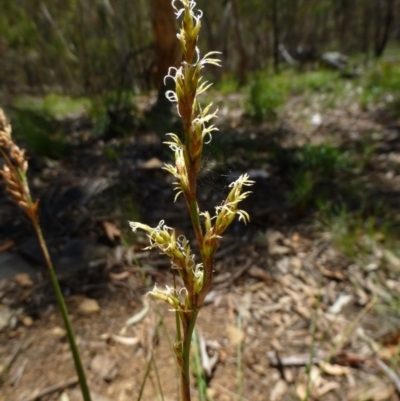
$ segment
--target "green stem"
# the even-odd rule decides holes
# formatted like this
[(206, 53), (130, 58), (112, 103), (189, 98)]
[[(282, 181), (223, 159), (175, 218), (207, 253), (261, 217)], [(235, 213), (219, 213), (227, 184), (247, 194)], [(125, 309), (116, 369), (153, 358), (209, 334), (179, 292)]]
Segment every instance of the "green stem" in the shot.
[(55, 291), (57, 301), (59, 305), (64, 324), (66, 329), (68, 341), (69, 341), (71, 352), (73, 356), (75, 367), (77, 373), (82, 395), (84, 401), (91, 401), (90, 393), (77, 345), (65, 302), (51, 260), (46, 243), (39, 224), (34, 222), (34, 224), (40, 246), (44, 255), (50, 274), (51, 281)]
[(182, 383), (181, 382), (182, 390), (182, 395), (187, 398), (183, 398), (184, 401), (190, 401), (190, 349), (193, 332), (196, 322), (199, 311), (197, 308), (193, 313), (190, 320), (186, 333), (184, 333), (183, 354), (183, 360)]
[(198, 205), (196, 198), (192, 200), (188, 200), (189, 210), (192, 223), (195, 233), (196, 237), (199, 247), (201, 253), (203, 246), (203, 234), (200, 222), (200, 219)]

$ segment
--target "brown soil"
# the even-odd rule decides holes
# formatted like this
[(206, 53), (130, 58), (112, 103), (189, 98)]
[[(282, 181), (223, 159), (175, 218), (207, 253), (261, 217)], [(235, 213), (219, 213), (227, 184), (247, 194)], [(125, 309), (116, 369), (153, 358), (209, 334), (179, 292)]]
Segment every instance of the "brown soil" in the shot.
[[(398, 365), (394, 364), (400, 336), (398, 318), (379, 312), (388, 302), (387, 292), (399, 296), (400, 292), (395, 269), (388, 263), (384, 269), (367, 271), (334, 248), (329, 233), (317, 232), (312, 224), (282, 218), (285, 212), (271, 199), (280, 186), (271, 179), (271, 188), (254, 189), (254, 201), (248, 205), (255, 222), (245, 231), (237, 224), (225, 238), (217, 257), (215, 283), (207, 303), (199, 315), (197, 333), (206, 341), (209, 359), (217, 354), (217, 361), (208, 379), (208, 397), (215, 400), (292, 400), (296, 399), (335, 400), (398, 400), (395, 389)], [(85, 216), (78, 228), (73, 228), (51, 245), (55, 253), (76, 236), (92, 239), (98, 249), (108, 248), (100, 255), (90, 253), (90, 276), (85, 278), (80, 268), (60, 276), (94, 400), (124, 401), (137, 399), (149, 365), (150, 372), (144, 385), (143, 400), (179, 400), (177, 369), (171, 347), (175, 334), (175, 315), (164, 305), (143, 295), (157, 282), (160, 286), (173, 283), (167, 262), (155, 253), (141, 252), (144, 242), (129, 248), (119, 246), (104, 233), (103, 221), (112, 221), (121, 228), (128, 217), (115, 206), (120, 199), (118, 191), (131, 195), (124, 182), (133, 174), (138, 186), (133, 192), (139, 199), (141, 220), (152, 225), (163, 217), (162, 212), (169, 209), (166, 220), (185, 230), (187, 225), (180, 220), (185, 206), (177, 201), (172, 211), (170, 184), (160, 170), (145, 164), (138, 173), (138, 164), (151, 160), (154, 148), (159, 153), (160, 140), (154, 135), (144, 135), (123, 145), (127, 148), (116, 162), (104, 159), (101, 142), (80, 150), (56, 166), (39, 165), (35, 191), (42, 196), (57, 179), (66, 189), (86, 177), (105, 177), (111, 181), (117, 177), (117, 191), (106, 191), (91, 204), (75, 206), (67, 211), (68, 221), (77, 216)], [(62, 322), (45, 274), (41, 273), (33, 286), (25, 288), (11, 279), (1, 281), (0, 298), (1, 304), (12, 305), (14, 316), (0, 336), (0, 365), (7, 368), (0, 383), (0, 401), (34, 400), (34, 395), (54, 385), (60, 385), (58, 390), (42, 396), (41, 400), (81, 400), (76, 383), (68, 383), (75, 375), (69, 347), (62, 332)], [(292, 134), (282, 136), (282, 146), (288, 147), (323, 137), (335, 131), (338, 144), (349, 140), (349, 125), (353, 136), (380, 129), (379, 144), (397, 135), (398, 128), (388, 128), (359, 110), (353, 110), (344, 105), (340, 119), (332, 112), (327, 113), (323, 124), (311, 134), (304, 122), (304, 116), (291, 115), (279, 129)], [(371, 182), (391, 181), (390, 190), (396, 194), (397, 171), (389, 176), (383, 172), (387, 167), (377, 153), (370, 162), (374, 172), (369, 175)], [(96, 298), (101, 310), (92, 314), (80, 314), (79, 306), (84, 298)], [(221, 188), (210, 187), (203, 201), (205, 205), (214, 204)], [(18, 219), (15, 209), (4, 199), (1, 214), (4, 222), (11, 215)], [(269, 143), (269, 126), (259, 128), (256, 135), (261, 144)], [(137, 323), (125, 326), (127, 319), (142, 312), (147, 304), (150, 308)], [(228, 122), (232, 128), (244, 122), (235, 113)], [(30, 235), (24, 232), (12, 240), (15, 252), (20, 240)], [(133, 251), (139, 263), (126, 261), (125, 254)], [(194, 400), (200, 399), (193, 375), (192, 392)], [(265, 156), (261, 153), (254, 158), (256, 164)], [(236, 165), (247, 166), (245, 162), (236, 159)]]

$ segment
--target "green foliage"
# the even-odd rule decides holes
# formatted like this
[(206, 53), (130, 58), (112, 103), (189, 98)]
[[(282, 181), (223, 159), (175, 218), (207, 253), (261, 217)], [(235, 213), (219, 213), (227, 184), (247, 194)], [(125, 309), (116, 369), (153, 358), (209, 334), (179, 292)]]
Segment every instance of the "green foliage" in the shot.
[(367, 88), (377, 88), (391, 91), (396, 92), (400, 92), (400, 64), (396, 63), (383, 62), (377, 65), (367, 76), (366, 84)]
[(135, 98), (132, 92), (126, 91), (118, 91), (104, 94), (93, 99), (89, 110), (89, 114), (92, 118), (94, 123), (93, 133), (95, 137), (103, 137), (107, 139), (114, 137), (128, 136), (137, 125), (138, 120), (136, 104)]
[(276, 120), (278, 108), (284, 103), (287, 93), (286, 88), (278, 85), (277, 84), (274, 78), (269, 76), (265, 77), (258, 75), (255, 79), (251, 86), (247, 106), (247, 113), (257, 122)]
[(11, 116), (13, 125), (13, 129), (16, 137), (26, 143), (29, 151), (41, 156), (45, 156), (53, 158), (58, 158), (64, 155), (68, 149), (66, 141), (66, 132), (62, 125), (62, 121), (68, 118), (85, 115), (90, 105), (90, 101), (85, 98), (76, 98), (55, 94), (49, 94), (43, 97), (21, 96), (14, 99), (13, 106), (14, 110)]
[(11, 118), (13, 126), (13, 131), (16, 138), (27, 144), (28, 150), (40, 156), (44, 156), (54, 158), (58, 158), (65, 154), (67, 150), (67, 146), (65, 141), (65, 137), (56, 123), (47, 113), (25, 109), (17, 109), (12, 113)]
[(300, 171), (294, 174), (292, 178), (292, 188), (287, 195), (287, 199), (291, 205), (297, 209), (301, 210), (305, 210), (307, 206), (312, 202), (315, 190), (316, 183), (312, 173), (313, 172), (305, 170), (307, 171)]
[(73, 117), (85, 114), (90, 106), (90, 101), (86, 98), (73, 98), (69, 96), (54, 94), (49, 94), (43, 97), (22, 96), (18, 97), (14, 100), (14, 106), (19, 109), (29, 110), (33, 112), (46, 114), (51, 117), (59, 120), (64, 118), (73, 116)]
[(353, 163), (350, 158), (349, 154), (345, 151), (328, 143), (318, 145), (307, 145), (293, 149), (277, 149), (272, 156), (273, 163), (277, 166), (289, 184), (289, 189), (287, 193), (287, 198), (291, 206), (298, 210), (303, 211), (309, 207), (315, 206), (321, 198), (330, 198), (339, 196), (341, 191), (339, 191), (340, 183), (338, 179), (343, 173), (350, 174)]
[(363, 89), (360, 95), (359, 100), (362, 107), (366, 109), (370, 105), (383, 100), (389, 100), (392, 105), (392, 110), (398, 114), (399, 114), (400, 90), (400, 63), (392, 63), (384, 62), (376, 65), (371, 71), (367, 72), (364, 80)]
[(328, 143), (317, 145), (318, 146), (309, 145), (299, 148), (295, 154), (295, 162), (297, 162), (301, 169), (312, 171), (321, 176), (329, 179), (339, 170), (346, 170), (349, 166), (349, 157), (347, 152), (344, 152), (339, 148)]
[(37, 28), (34, 22), (27, 13), (27, 10), (18, 5), (18, 3), (13, 1), (4, 1), (0, 3), (1, 7), (0, 22), (0, 37), (7, 41), (10, 48), (14, 50), (23, 49), (37, 44), (38, 34)]
[(286, 100), (288, 96), (311, 95), (315, 93), (324, 94), (324, 104), (328, 107), (334, 107), (338, 101), (347, 95), (349, 89), (346, 80), (340, 78), (337, 72), (328, 70), (320, 69), (322, 70), (312, 71), (302, 73), (292, 70), (288, 70), (273, 76), (265, 75), (257, 75), (250, 87), (247, 102), (247, 113), (257, 122), (268, 121), (272, 121), (276, 119), (279, 108)]
[(224, 74), (217, 84), (216, 89), (219, 93), (226, 94), (234, 93), (238, 91), (239, 87), (237, 79), (231, 74)]
[(330, 70), (318, 69), (320, 70), (302, 73), (298, 73), (292, 76), (292, 86), (291, 90), (292, 94), (303, 94), (309, 92), (335, 92), (342, 86), (344, 81), (339, 79), (338, 73)]
[(366, 245), (371, 242), (366, 240), (374, 237), (376, 232), (376, 221), (374, 217), (370, 216), (366, 219), (361, 211), (350, 212), (345, 205), (333, 206), (328, 202), (325, 204), (320, 203), (319, 208), (319, 219), (329, 231), (331, 233), (333, 242), (337, 246), (351, 259), (360, 261), (371, 251), (370, 246)]
[[(319, 203), (318, 220), (329, 233), (334, 244), (353, 261), (367, 270), (374, 270), (387, 264), (391, 271), (390, 265), (396, 258), (397, 270), (399, 267), (400, 259), (390, 249), (398, 249), (398, 234), (393, 224), (393, 217), (383, 204), (378, 203), (370, 210), (363, 205), (359, 205), (358, 209), (352, 211), (344, 204), (335, 205), (331, 202)], [(389, 258), (384, 255), (395, 255)]]

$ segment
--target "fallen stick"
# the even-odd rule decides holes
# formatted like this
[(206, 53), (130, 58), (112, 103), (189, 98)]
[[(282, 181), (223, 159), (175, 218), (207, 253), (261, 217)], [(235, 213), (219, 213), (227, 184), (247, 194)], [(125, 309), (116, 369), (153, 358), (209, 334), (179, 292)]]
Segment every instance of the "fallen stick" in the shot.
[(28, 362), (28, 360), (26, 359), (24, 360), (23, 360), (19, 367), (17, 369), (13, 376), (9, 378), (9, 384), (12, 386), (16, 386), (21, 379), (23, 375)]
[(249, 401), (249, 400), (242, 396), (241, 396), (238, 394), (229, 390), (223, 386), (218, 383), (216, 383), (212, 386), (221, 392), (224, 393), (229, 396), (235, 400), (240, 400), (240, 399), (244, 401)]
[(394, 385), (398, 394), (400, 395), (400, 378), (393, 369), (392, 369), (382, 361), (376, 357), (375, 361), (379, 368), (390, 378)]
[(235, 281), (240, 277), (252, 266), (253, 262), (254, 261), (248, 260), (246, 264), (242, 267), (240, 268), (225, 281), (225, 282), (215, 286), (213, 289), (218, 290), (230, 287), (234, 282)]
[(206, 342), (204, 338), (201, 333), (198, 333), (198, 341), (199, 345), (202, 364), (202, 366), (205, 372), (208, 379), (212, 378), (213, 371), (217, 363), (219, 358), (219, 354), (217, 353), (216, 353), (211, 357), (208, 355)]
[(0, 373), (0, 378), (2, 378), (5, 373), (9, 370), (17, 357), (21, 349), (22, 349), (23, 341), (20, 342), (20, 343), (15, 346), (12, 352), (12, 353), (5, 364), (5, 365), (0, 368), (1, 372)]
[(27, 398), (26, 398), (21, 401), (34, 401), (46, 395), (59, 391), (63, 390), (78, 383), (78, 379), (79, 378), (75, 377), (64, 382), (48, 387), (44, 389), (38, 393), (32, 395)]
[(285, 367), (296, 367), (305, 366), (311, 362), (312, 364), (316, 364), (324, 360), (327, 356), (329, 354), (321, 351), (317, 351), (316, 355), (310, 358), (310, 354), (306, 354), (308, 353), (297, 355), (298, 356), (280, 357), (275, 351), (267, 352), (267, 357), (271, 366), (280, 368)]

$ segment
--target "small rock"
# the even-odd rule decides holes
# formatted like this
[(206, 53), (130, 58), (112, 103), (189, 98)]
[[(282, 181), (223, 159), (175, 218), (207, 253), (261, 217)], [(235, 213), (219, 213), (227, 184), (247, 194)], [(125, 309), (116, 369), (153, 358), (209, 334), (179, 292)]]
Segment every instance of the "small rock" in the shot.
[(17, 273), (25, 273), (33, 277), (37, 274), (37, 269), (36, 269), (28, 263), (19, 255), (15, 253), (7, 252), (2, 252), (0, 255), (0, 279), (13, 279)]
[(322, 116), (318, 113), (317, 113), (313, 115), (311, 119), (311, 124), (316, 127), (320, 126), (322, 122)]
[(225, 363), (226, 362), (228, 358), (228, 354), (226, 352), (222, 350), (218, 350), (219, 357), (219, 361), (222, 363)]
[(283, 257), (276, 262), (276, 267), (278, 271), (284, 275), (288, 273), (289, 271), (290, 261), (289, 257)]
[(64, 392), (60, 395), (59, 400), (60, 401), (70, 401), (70, 399), (67, 393), (65, 392)]
[(399, 269), (400, 271), (400, 258), (392, 252), (389, 250), (385, 250), (383, 253), (384, 258), (389, 265), (394, 269), (398, 271)]
[(351, 302), (353, 298), (352, 295), (341, 293), (336, 300), (334, 304), (329, 307), (328, 312), (333, 314), (335, 315), (339, 314), (342, 310), (344, 306), (345, 306), (350, 302)]
[(97, 354), (92, 360), (90, 364), (90, 369), (95, 373), (101, 378), (106, 381), (110, 381), (114, 379), (118, 372), (115, 360), (108, 356), (104, 354)]
[(264, 281), (267, 285), (271, 285), (273, 283), (273, 279), (271, 275), (269, 274), (263, 269), (257, 266), (253, 266), (249, 269), (248, 273), (251, 277)]
[(93, 299), (87, 298), (86, 298), (79, 304), (78, 308), (78, 312), (85, 315), (88, 315), (92, 314), (97, 313), (100, 311), (100, 307), (97, 301)]
[(58, 326), (55, 326), (50, 332), (50, 334), (57, 338), (62, 339), (66, 337), (66, 330)]
[(267, 241), (269, 254), (272, 256), (275, 255), (282, 256), (291, 253), (291, 249), (283, 244), (285, 239), (284, 235), (281, 232), (272, 230), (268, 230), (266, 234), (266, 239)]
[(245, 336), (244, 332), (237, 327), (232, 325), (229, 325), (226, 329), (230, 342), (230, 344), (235, 346), (238, 345), (243, 342)]
[(24, 288), (29, 288), (33, 286), (33, 282), (30, 277), (27, 273), (20, 273), (16, 275), (15, 275), (14, 279), (18, 285), (19, 285)]
[(296, 271), (296, 272), (301, 270), (302, 266), (302, 260), (298, 257), (295, 256), (290, 258), (290, 269)]
[(29, 316), (23, 315), (20, 319), (22, 323), (25, 327), (31, 327), (33, 324), (33, 319)]
[(5, 305), (0, 304), (0, 331), (6, 328), (9, 324), (10, 320), (13, 315), (13, 310), (7, 306)]
[(164, 165), (165, 164), (155, 157), (152, 158), (140, 164), (140, 167), (143, 169), (158, 169), (163, 167)]
[(257, 364), (252, 364), (252, 370), (256, 373), (261, 377), (265, 377), (266, 373), (266, 369), (263, 365), (259, 364), (255, 363)]
[(277, 401), (281, 400), (286, 393), (287, 393), (288, 387), (287, 383), (283, 380), (279, 380), (275, 385), (272, 390), (270, 396), (270, 400), (273, 401)]

